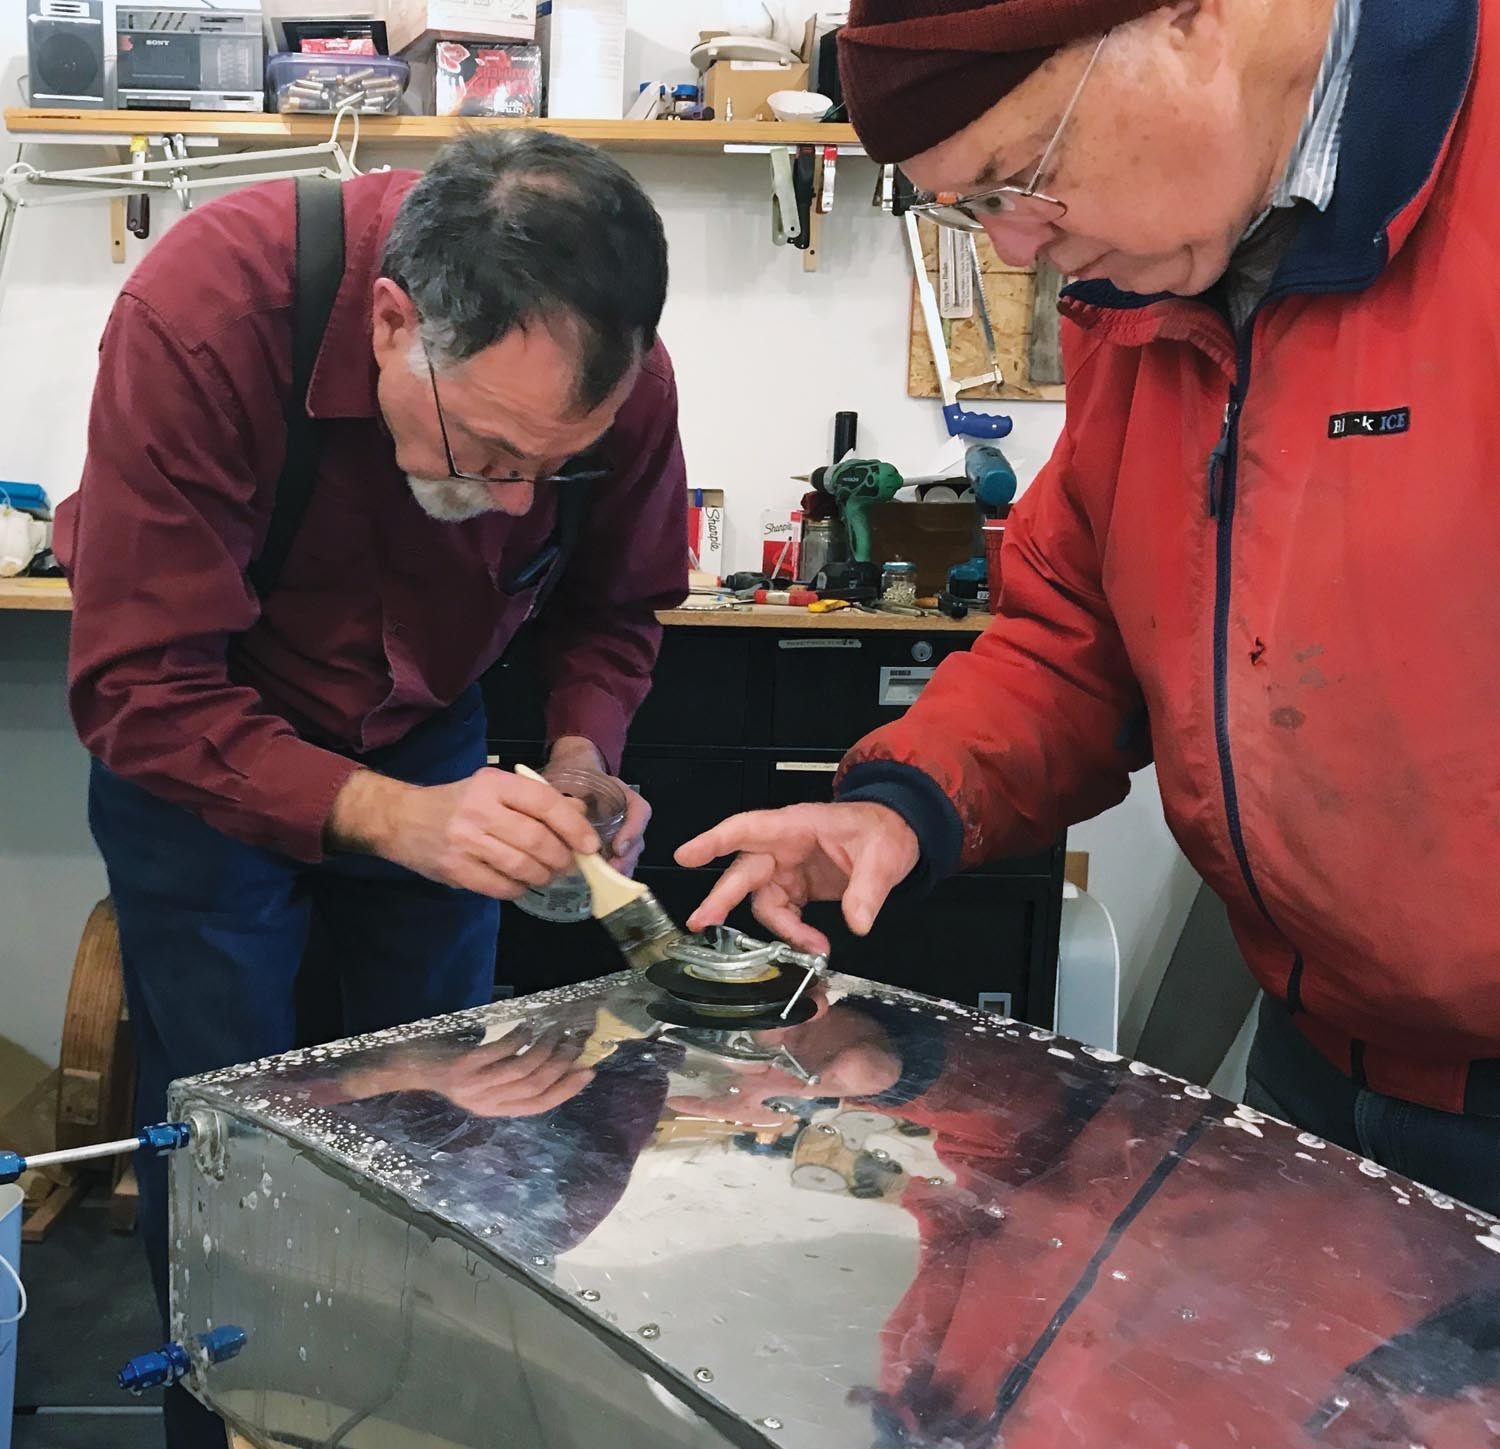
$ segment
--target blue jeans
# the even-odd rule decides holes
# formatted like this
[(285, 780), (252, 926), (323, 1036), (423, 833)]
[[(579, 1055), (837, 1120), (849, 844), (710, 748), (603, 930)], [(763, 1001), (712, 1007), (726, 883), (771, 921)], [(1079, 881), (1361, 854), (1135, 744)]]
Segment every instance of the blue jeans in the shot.
[[(136, 1119), (139, 1126), (163, 1120), (170, 1081), (337, 1036), (375, 1030), (487, 1002), (493, 997), (498, 903), (432, 883), (386, 861), (338, 855), (312, 866), (237, 842), (181, 808), (117, 777), (96, 761), (90, 782), (90, 825), (105, 862), (119, 924), (126, 992), (138, 1060)], [(439, 784), (466, 778), (485, 764), (485, 719), (478, 688), (397, 744), (364, 757), (361, 763), (413, 784)], [(140, 1223), (165, 1321), (167, 1292), (167, 1173), (164, 1159), (139, 1157)], [(177, 1449), (224, 1448), (223, 1427), (180, 1390), (168, 1394), (168, 1443)]]
[(1247, 1074), (1246, 1102), (1251, 1107), (1290, 1122), (1439, 1191), (1491, 1213), (1500, 1213), (1500, 1118), (1444, 1112), (1357, 1086), (1317, 1051), (1296, 1028), (1285, 1005), (1263, 997)]

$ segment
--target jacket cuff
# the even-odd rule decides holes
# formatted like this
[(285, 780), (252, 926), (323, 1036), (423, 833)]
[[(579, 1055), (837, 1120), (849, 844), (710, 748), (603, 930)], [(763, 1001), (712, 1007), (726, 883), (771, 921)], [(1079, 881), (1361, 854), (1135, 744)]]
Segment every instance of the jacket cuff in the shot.
[(919, 864), (899, 889), (903, 896), (924, 893), (957, 870), (961, 857), (963, 838), (962, 822), (954, 804), (932, 777), (909, 765), (887, 761), (873, 761), (850, 766), (837, 785), (837, 799), (842, 802), (868, 802), (884, 805), (896, 812), (916, 834), (920, 851)]

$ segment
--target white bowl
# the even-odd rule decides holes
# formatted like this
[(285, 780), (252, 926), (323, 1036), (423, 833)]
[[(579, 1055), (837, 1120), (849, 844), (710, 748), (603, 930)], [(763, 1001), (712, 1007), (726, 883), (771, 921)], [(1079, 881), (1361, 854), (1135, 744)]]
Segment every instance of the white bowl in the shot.
[(772, 93), (768, 98), (768, 105), (777, 119), (784, 122), (815, 122), (821, 120), (833, 104), (830, 99), (820, 94), (803, 91), (785, 90)]

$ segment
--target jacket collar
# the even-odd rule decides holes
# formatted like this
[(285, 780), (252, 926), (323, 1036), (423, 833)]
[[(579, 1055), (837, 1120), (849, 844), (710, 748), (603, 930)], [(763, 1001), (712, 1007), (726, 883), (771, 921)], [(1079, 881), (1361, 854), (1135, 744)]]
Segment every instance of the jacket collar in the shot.
[[(1432, 194), (1473, 77), (1482, 0), (1364, 0), (1352, 62), (1337, 181), (1328, 209), (1307, 216), (1273, 280), (1270, 293), (1358, 291), (1370, 286), (1410, 235)], [(1065, 314), (1082, 325), (1133, 334), (1125, 344), (1144, 342), (1142, 319), (1123, 329), (1103, 312), (1174, 311), (1158, 304), (1183, 300), (1167, 294), (1144, 296), (1121, 291), (1107, 282), (1088, 282), (1069, 287), (1064, 294)]]

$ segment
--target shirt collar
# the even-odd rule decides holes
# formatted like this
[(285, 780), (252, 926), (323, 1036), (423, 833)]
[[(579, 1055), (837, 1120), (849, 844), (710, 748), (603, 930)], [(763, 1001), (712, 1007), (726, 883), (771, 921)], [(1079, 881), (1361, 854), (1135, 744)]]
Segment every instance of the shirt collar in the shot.
[(1271, 196), (1271, 209), (1289, 206), (1300, 200), (1308, 202), (1322, 212), (1332, 199), (1337, 173), (1344, 112), (1348, 96), (1355, 43), (1359, 26), (1361, 0), (1336, 0), (1328, 42), (1300, 132), (1282, 179)]

